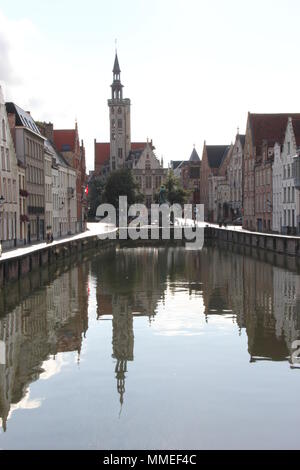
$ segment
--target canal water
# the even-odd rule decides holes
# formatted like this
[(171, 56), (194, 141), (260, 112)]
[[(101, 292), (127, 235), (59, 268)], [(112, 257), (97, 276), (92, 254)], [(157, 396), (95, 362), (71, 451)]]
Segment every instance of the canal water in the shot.
[(204, 449), (299, 448), (300, 398), (300, 370), (291, 362), (292, 342), (300, 338), (300, 277), (295, 267), (289, 267), (283, 259), (264, 259), (264, 252), (255, 255), (234, 253), (221, 246), (207, 246), (198, 252), (187, 251), (181, 247), (148, 247), (124, 248), (92, 255), (78, 262), (41, 271), (0, 292), (0, 449)]

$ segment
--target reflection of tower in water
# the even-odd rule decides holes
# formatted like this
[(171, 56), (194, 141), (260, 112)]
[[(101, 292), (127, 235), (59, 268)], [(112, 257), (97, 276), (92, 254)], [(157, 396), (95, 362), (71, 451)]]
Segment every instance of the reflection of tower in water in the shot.
[(113, 352), (112, 357), (116, 359), (116, 364), (115, 371), (117, 382), (117, 389), (120, 396), (120, 403), (122, 407), (124, 399), (125, 387), (125, 382), (127, 370), (127, 361), (133, 361), (134, 336), (133, 327), (133, 316), (130, 308), (129, 310), (125, 297), (119, 299), (119, 304), (115, 306), (112, 324), (113, 333), (112, 331), (112, 337)]

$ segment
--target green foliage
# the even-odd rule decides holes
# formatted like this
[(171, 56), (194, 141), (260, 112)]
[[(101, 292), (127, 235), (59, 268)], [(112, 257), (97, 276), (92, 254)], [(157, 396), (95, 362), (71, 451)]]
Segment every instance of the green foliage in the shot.
[(90, 220), (94, 220), (96, 213), (97, 207), (101, 204), (102, 200), (102, 196), (104, 187), (104, 184), (102, 180), (98, 178), (94, 178), (89, 182), (88, 189), (89, 187), (88, 198), (88, 219)]
[(186, 203), (188, 199), (189, 193), (183, 188), (181, 183), (179, 179), (175, 177), (173, 171), (169, 171), (167, 178), (165, 182), (166, 194), (167, 201), (168, 201), (170, 205), (172, 205), (176, 203), (182, 205)]
[(139, 202), (143, 202), (144, 196), (139, 192), (139, 187), (134, 178), (131, 170), (127, 169), (121, 169), (115, 171), (110, 174), (108, 178), (104, 189), (103, 196), (103, 202), (109, 203), (113, 205), (117, 208), (119, 204), (119, 196), (127, 196), (128, 206)]

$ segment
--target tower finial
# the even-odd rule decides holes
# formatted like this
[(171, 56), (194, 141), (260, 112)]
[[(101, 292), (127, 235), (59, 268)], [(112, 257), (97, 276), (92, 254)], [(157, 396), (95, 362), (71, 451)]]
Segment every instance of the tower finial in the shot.
[(115, 40), (115, 52), (117, 55), (117, 37)]

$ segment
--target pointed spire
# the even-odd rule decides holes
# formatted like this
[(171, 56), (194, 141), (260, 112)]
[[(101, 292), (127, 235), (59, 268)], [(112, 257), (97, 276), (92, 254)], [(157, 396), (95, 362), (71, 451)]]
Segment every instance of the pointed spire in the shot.
[(120, 69), (117, 53), (116, 51), (114, 65), (113, 69), (113, 73), (116, 74), (120, 74), (121, 70)]

